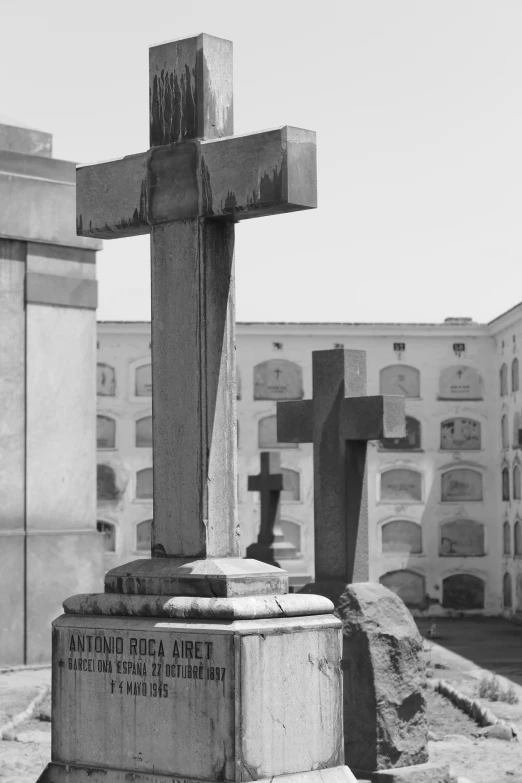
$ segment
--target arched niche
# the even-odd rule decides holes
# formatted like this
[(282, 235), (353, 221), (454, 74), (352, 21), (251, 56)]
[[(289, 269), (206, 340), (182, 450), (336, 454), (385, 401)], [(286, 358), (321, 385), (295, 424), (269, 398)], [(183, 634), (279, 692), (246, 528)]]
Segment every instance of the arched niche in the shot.
[(511, 388), (512, 392), (516, 392), (520, 389), (519, 366), (519, 361), (517, 357), (515, 357), (512, 362), (511, 367)]
[(519, 432), (521, 428), (521, 419), (520, 414), (518, 411), (513, 414), (513, 426), (512, 431), (513, 429), (512, 440), (512, 445), (514, 449), (519, 448), (520, 445), (519, 440)]
[(116, 392), (116, 376), (114, 367), (105, 363), (97, 363), (97, 396), (115, 396)]
[(421, 449), (421, 425), (418, 420), (410, 416), (406, 416), (406, 436), (403, 438), (383, 438), (380, 443), (383, 449), (407, 451)]
[(115, 449), (116, 422), (112, 417), (101, 415), (97, 415), (96, 423), (97, 425), (97, 449)]
[(504, 608), (512, 608), (512, 579), (510, 573), (506, 572), (503, 577), (503, 604)]
[(483, 579), (471, 574), (460, 573), (451, 575), (443, 579), (443, 607), (458, 610), (471, 610), (484, 608), (485, 591), (485, 584)]
[(502, 498), (503, 501), (510, 501), (510, 479), (509, 470), (507, 466), (503, 466), (501, 473)]
[(521, 500), (521, 493), (522, 489), (521, 484), (521, 469), (519, 465), (515, 464), (513, 468), (513, 499), (517, 500)]
[(406, 365), (399, 364), (387, 366), (380, 371), (380, 394), (401, 395), (410, 398), (420, 398), (420, 372), (416, 368)]
[(302, 542), (301, 537), (302, 533), (301, 526), (297, 523), (290, 520), (281, 520), (279, 527), (280, 527), (283, 537), (283, 541), (289, 545), (284, 554), (285, 555), (283, 559), (290, 559), (299, 556), (302, 551)]
[(112, 523), (102, 520), (97, 520), (97, 532), (104, 534), (104, 544), (106, 552), (115, 552), (116, 548), (116, 526)]
[(135, 370), (135, 397), (152, 397), (152, 384), (151, 363), (147, 363), (137, 367)]
[(515, 547), (515, 557), (522, 557), (522, 524), (518, 518), (513, 529), (513, 540)]
[(440, 374), (439, 383), (439, 399), (444, 400), (478, 400), (482, 399), (482, 380), (480, 374), (474, 368), (462, 365), (446, 367)]
[(136, 475), (136, 499), (153, 499), (153, 469), (150, 467), (138, 471)]
[(271, 415), (263, 418), (259, 421), (258, 428), (258, 444), (260, 449), (270, 449), (297, 448), (299, 444), (291, 443), (281, 443), (277, 441), (277, 420), (275, 415)]
[(509, 522), (506, 519), (503, 524), (503, 554), (507, 556), (511, 555), (511, 531)]
[(481, 423), (473, 419), (461, 417), (455, 417), (441, 422), (441, 442), (440, 446), (441, 450), (455, 451), (464, 450), (479, 450), (481, 447)]
[(422, 552), (422, 529), (420, 525), (413, 521), (401, 519), (396, 519), (382, 525), (381, 530), (382, 550), (383, 554), (418, 554)]
[(426, 594), (425, 579), (421, 574), (405, 569), (388, 572), (379, 578), (379, 582), (386, 587), (399, 596), (408, 607), (415, 607), (419, 606), (423, 603)]
[(401, 468), (397, 468), (384, 471), (381, 475), (381, 488), (380, 497), (381, 501), (406, 501), (417, 502), (422, 500), (422, 478), (420, 473), (411, 469)]
[(105, 464), (97, 464), (97, 499), (110, 501), (117, 500), (120, 494), (119, 490), (116, 483), (116, 476), (113, 468)]
[(136, 551), (143, 552), (150, 554), (151, 550), (152, 522), (152, 518), (141, 522), (136, 525)]
[(281, 493), (281, 501), (300, 501), (300, 476), (299, 472), (288, 468), (281, 468), (281, 472), (283, 477), (283, 490)]
[(506, 449), (509, 448), (509, 439), (508, 420), (507, 415), (503, 414), (501, 418), (501, 428), (502, 448)]
[(439, 556), (448, 557), (454, 556), (461, 557), (481, 556), (485, 554), (484, 529), (484, 525), (472, 520), (460, 518), (443, 523), (440, 527)]
[(152, 421), (152, 416), (146, 416), (137, 420), (135, 424), (135, 443), (136, 447), (147, 447), (151, 448), (153, 444)]
[(258, 364), (254, 368), (254, 400), (284, 400), (301, 399), (304, 395), (301, 366), (288, 360), (280, 359), (271, 359)]
[(479, 471), (468, 468), (454, 468), (442, 474), (441, 483), (441, 502), (458, 502), (481, 501), (483, 497), (482, 490), (482, 476)]
[(500, 370), (500, 395), (505, 397), (508, 393), (508, 368), (506, 363), (502, 363)]

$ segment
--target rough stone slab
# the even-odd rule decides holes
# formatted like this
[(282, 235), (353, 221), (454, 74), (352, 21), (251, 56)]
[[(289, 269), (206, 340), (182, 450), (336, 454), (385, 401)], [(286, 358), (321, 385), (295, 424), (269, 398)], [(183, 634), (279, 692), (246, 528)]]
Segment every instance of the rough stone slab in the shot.
[(152, 149), (146, 152), (103, 163), (77, 167), (77, 232), (80, 236), (112, 239), (146, 233), (155, 225), (200, 217), (223, 218), (235, 221), (317, 207), (315, 171), (316, 161), (315, 132), (285, 126), (272, 130), (218, 139), (186, 141)]
[(52, 134), (27, 127), (23, 127), (7, 124), (0, 122), (0, 150), (4, 150), (14, 152), (50, 158), (52, 155)]
[(450, 769), (449, 765), (438, 764), (427, 762), (427, 763), (385, 770), (380, 770), (372, 774), (371, 779), (373, 783), (450, 783)]
[(107, 573), (105, 579), (105, 593), (111, 593), (143, 595), (217, 597), (234, 597), (251, 595), (284, 594), (288, 593), (288, 573), (281, 569), (256, 560), (237, 558), (216, 558), (203, 560), (188, 558), (153, 558), (149, 560), (142, 559), (114, 568)]
[(340, 622), (331, 615), (313, 617), (214, 622), (172, 620), (159, 622), (154, 618), (93, 617), (64, 615), (53, 623), (53, 762), (143, 774), (170, 774), (172, 778), (216, 780), (219, 772), (226, 781), (254, 780), (313, 769), (323, 770), (342, 764), (342, 723)]
[(337, 605), (337, 612), (343, 623), (343, 664), (344, 686), (343, 692), (345, 735), (345, 759), (350, 768), (358, 770), (377, 770), (425, 764), (428, 760), (426, 704), (424, 692), (426, 677), (421, 636), (410, 613), (398, 596), (378, 583), (359, 583), (347, 586)]
[(64, 611), (68, 614), (124, 616), (165, 617), (187, 619), (206, 619), (231, 620), (320, 615), (332, 613), (335, 607), (332, 602), (321, 596), (296, 594), (260, 596), (250, 596), (234, 598), (218, 598), (178, 597), (167, 599), (163, 596), (146, 596), (103, 594), (82, 594), (70, 597), (64, 601)]
[[(51, 762), (38, 779), (37, 783), (129, 783), (129, 773), (123, 770), (89, 767)], [(346, 766), (338, 766), (333, 768), (277, 776), (262, 779), (258, 783), (268, 783), (272, 781), (277, 781), (283, 783), (357, 783), (357, 780)], [(132, 783), (188, 783), (170, 775), (163, 775), (137, 772), (132, 774)], [(190, 783), (210, 783), (210, 781), (205, 781), (192, 778)]]
[(27, 272), (26, 277), (26, 302), (35, 304), (92, 309), (96, 309), (98, 301), (96, 280), (91, 280), (68, 276)]

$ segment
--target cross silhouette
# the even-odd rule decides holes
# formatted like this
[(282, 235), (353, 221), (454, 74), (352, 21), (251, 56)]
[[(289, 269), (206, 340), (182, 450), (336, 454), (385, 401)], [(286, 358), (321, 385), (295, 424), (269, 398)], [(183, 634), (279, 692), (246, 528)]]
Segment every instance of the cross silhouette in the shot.
[(236, 495), (235, 332), (234, 295), (234, 223), (240, 220), (316, 207), (316, 153), (314, 132), (288, 127), (233, 137), (232, 42), (203, 34), (150, 48), (149, 82), (151, 148), (147, 152), (96, 165), (77, 168), (77, 231), (80, 235), (111, 239), (151, 233), (152, 317), (152, 375), (154, 459), (154, 512), (151, 555), (156, 558), (238, 558), (240, 553)]
[(354, 350), (334, 349), (312, 352), (313, 400), (277, 402), (277, 437), (280, 442), (314, 443), (314, 479), (315, 573), (315, 582), (337, 582), (343, 585), (353, 582), (367, 581), (369, 577), (367, 503), (366, 492), (364, 488), (367, 445), (368, 440), (405, 437), (405, 402), (402, 396), (366, 396), (366, 352)]
[(248, 490), (260, 493), (261, 524), (257, 542), (247, 547), (247, 556), (273, 565), (277, 565), (274, 554), (274, 531), (280, 522), (280, 495), (283, 488), (283, 475), (281, 471), (280, 456), (278, 452), (261, 452), (260, 458), (261, 464), (259, 475), (248, 476)]

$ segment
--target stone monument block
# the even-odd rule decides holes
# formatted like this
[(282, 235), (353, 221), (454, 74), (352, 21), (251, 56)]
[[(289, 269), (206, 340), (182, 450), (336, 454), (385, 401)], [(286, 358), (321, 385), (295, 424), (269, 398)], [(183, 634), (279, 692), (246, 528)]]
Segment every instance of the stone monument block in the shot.
[(338, 612), (343, 624), (343, 643), (345, 750), (346, 762), (355, 774), (368, 778), (378, 770), (422, 764), (428, 761), (426, 706), (424, 693), (425, 681), (425, 666), (422, 654), (422, 640), (411, 615), (400, 598), (382, 585), (371, 583), (358, 583), (347, 586), (339, 601)]

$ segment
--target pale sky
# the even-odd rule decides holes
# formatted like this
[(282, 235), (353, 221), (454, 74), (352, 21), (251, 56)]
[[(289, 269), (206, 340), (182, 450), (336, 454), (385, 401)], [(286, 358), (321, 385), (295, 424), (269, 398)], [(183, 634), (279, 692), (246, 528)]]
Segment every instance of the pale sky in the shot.
[[(264, 0), (258, 3), (233, 0), (148, 0), (65, 1), (3, 0), (0, 6), (0, 113), (54, 134), (54, 157), (82, 162), (95, 162), (142, 151), (148, 148), (148, 47), (159, 42), (204, 32), (234, 41), (235, 132), (242, 133), (288, 124), (318, 131), (318, 210), (246, 221), (236, 227), (237, 320), (248, 321), (440, 321), (449, 316), (470, 316), (479, 321), (490, 320), (522, 299), (522, 0)], [(100, 319), (142, 320), (150, 318), (149, 237), (106, 241), (99, 257)]]

